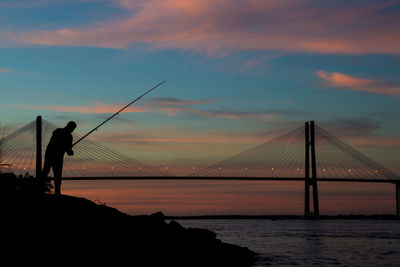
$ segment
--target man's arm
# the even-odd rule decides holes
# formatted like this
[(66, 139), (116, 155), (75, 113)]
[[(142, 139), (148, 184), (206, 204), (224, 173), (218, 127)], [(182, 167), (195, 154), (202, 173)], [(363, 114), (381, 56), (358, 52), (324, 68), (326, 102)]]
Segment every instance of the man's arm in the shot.
[(67, 148), (66, 151), (67, 155), (72, 156), (74, 155), (74, 153), (72, 149), (73, 140), (72, 135), (69, 135), (68, 138)]

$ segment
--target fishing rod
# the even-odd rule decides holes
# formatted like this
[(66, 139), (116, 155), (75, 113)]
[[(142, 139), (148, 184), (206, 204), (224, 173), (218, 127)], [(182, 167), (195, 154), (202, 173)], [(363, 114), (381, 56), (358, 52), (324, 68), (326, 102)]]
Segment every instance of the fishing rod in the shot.
[(161, 82), (146, 92), (141, 95), (131, 102), (122, 108), (117, 112), (108, 118), (92, 130), (82, 137), (72, 145), (72, 147), (79, 143), (82, 140), (95, 131), (104, 124), (113, 118), (128, 107), (132, 105), (134, 103), (139, 100), (144, 96), (153, 90), (165, 83), (167, 81), (162, 81), (164, 82)]

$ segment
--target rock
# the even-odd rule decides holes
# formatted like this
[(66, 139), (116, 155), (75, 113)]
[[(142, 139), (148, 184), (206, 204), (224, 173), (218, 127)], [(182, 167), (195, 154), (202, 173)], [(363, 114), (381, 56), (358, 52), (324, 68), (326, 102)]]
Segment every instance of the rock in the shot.
[(246, 248), (224, 243), (216, 238), (216, 234), (210, 231), (201, 229), (185, 228), (175, 221), (165, 223), (165, 216), (160, 212), (147, 216), (131, 216), (103, 204), (97, 204), (86, 199), (63, 195), (59, 196), (49, 194), (35, 195), (20, 195), (16, 194), (9, 197), (1, 202), (3, 236), (2, 241), (9, 250), (9, 256), (16, 252), (22, 255), (33, 254), (31, 264), (37, 255), (39, 261), (53, 259), (56, 263), (75, 264), (85, 262), (91, 265), (98, 264), (104, 264), (140, 266), (248, 266), (254, 262), (256, 254)]
[(216, 239), (216, 233), (213, 232), (205, 229), (195, 228), (188, 228), (190, 236), (195, 237), (193, 238), (198, 238), (207, 240), (211, 240)]

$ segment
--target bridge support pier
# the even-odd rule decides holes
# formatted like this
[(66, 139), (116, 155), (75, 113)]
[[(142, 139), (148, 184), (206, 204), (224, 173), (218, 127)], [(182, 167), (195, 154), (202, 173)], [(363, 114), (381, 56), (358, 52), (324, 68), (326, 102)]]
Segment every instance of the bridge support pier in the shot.
[(309, 191), (310, 182), (309, 184), (310, 177), (309, 160), (309, 146), (310, 142), (309, 135), (309, 122), (306, 122), (305, 125), (305, 188), (304, 207), (304, 215), (309, 217), (310, 213), (310, 208)]
[(396, 215), (399, 219), (400, 217), (400, 183), (396, 183), (395, 186), (396, 184)]
[[(317, 179), (316, 162), (315, 149), (315, 138), (314, 121), (309, 122), (305, 122), (305, 212), (304, 216), (310, 216), (319, 217), (319, 205), (318, 198)], [(310, 212), (310, 186), (312, 186), (313, 200), (313, 212)], [(310, 148), (311, 150), (311, 168), (312, 178), (310, 178)]]
[(38, 116), (36, 119), (36, 178), (40, 178), (42, 173), (42, 120), (41, 116)]

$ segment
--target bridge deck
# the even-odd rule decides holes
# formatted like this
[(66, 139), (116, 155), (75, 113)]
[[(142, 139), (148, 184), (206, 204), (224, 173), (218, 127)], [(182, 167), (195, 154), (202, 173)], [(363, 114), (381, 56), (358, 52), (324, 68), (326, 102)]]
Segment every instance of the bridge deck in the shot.
[[(85, 180), (89, 181), (102, 180), (196, 180), (213, 181), (217, 180), (226, 181), (299, 181), (297, 182), (305, 181), (305, 178), (278, 177), (220, 177), (211, 177), (189, 176), (131, 176), (133, 177), (125, 176), (118, 176), (110, 177), (64, 177), (63, 180), (75, 180), (80, 181)], [(318, 178), (317, 181), (320, 182), (360, 182), (383, 183), (400, 183), (400, 179), (374, 179), (352, 178)]]

